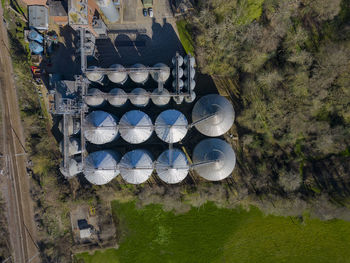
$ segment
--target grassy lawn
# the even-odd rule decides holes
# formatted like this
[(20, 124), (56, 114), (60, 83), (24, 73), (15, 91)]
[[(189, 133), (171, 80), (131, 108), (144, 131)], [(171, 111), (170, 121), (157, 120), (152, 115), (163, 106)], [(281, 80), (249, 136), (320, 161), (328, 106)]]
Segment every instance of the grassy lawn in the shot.
[(224, 262), (251, 263), (255, 262), (264, 263), (280, 262), (305, 263), (337, 262), (341, 263), (350, 262), (350, 251), (347, 247), (350, 243), (350, 223), (341, 220), (323, 221), (308, 218), (306, 215), (303, 220), (287, 217), (265, 216), (257, 208), (251, 208), (249, 212), (242, 209), (221, 209), (209, 203), (198, 209), (194, 208), (187, 213), (178, 215), (171, 212), (164, 212), (160, 205), (150, 205), (141, 209), (136, 209), (133, 202), (123, 203), (113, 202), (112, 205), (114, 213), (119, 222), (121, 234), (120, 246), (118, 250), (111, 249), (104, 252), (97, 252), (91, 256), (86, 253), (78, 255), (76, 259), (84, 259), (84, 263), (93, 263), (160, 262)]
[(179, 34), (180, 40), (186, 52), (191, 54), (194, 55), (194, 50), (193, 41), (190, 33), (188, 28), (189, 26), (190, 25), (184, 19), (176, 22), (176, 23)]

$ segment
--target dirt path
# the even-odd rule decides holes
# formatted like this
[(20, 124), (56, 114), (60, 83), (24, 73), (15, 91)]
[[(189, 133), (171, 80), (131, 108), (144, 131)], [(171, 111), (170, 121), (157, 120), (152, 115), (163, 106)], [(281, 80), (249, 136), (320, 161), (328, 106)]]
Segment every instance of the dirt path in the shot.
[(33, 204), (29, 191), (29, 178), (26, 171), (26, 156), (23, 146), (25, 142), (21, 123), (16, 90), (13, 78), (12, 62), (9, 54), (7, 33), (3, 23), (3, 11), (0, 6), (0, 81), (1, 95), (3, 110), (3, 122), (4, 154), (6, 161), (6, 177), (4, 181), (4, 198), (7, 202), (10, 239), (12, 247), (12, 262), (20, 263), (25, 262), (30, 262), (35, 263), (40, 262), (38, 256), (38, 250), (36, 244), (36, 228), (34, 223)]

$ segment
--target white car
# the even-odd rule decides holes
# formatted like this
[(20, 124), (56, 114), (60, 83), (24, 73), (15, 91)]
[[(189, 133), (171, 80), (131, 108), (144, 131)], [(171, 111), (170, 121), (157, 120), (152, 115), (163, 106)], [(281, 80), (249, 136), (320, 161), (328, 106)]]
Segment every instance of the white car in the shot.
[(151, 7), (149, 8), (148, 9), (148, 13), (150, 17), (153, 17), (154, 16), (152, 7)]

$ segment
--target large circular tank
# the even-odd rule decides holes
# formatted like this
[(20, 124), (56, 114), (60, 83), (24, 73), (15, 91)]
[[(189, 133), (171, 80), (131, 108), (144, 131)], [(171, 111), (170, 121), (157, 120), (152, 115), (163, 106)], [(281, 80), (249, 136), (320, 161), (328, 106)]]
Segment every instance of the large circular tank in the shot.
[(43, 41), (43, 36), (35, 30), (33, 29), (31, 29), (28, 35), (28, 38), (33, 41), (35, 41), (39, 43), (42, 43)]
[(85, 177), (91, 184), (98, 185), (103, 185), (109, 183), (113, 179), (119, 174), (119, 170), (117, 166), (120, 159), (120, 155), (114, 151), (106, 150), (101, 150), (103, 151), (98, 151), (91, 153), (86, 157), (85, 162), (84, 173)]
[(32, 52), (32, 53), (36, 54), (40, 54), (42, 53), (44, 49), (43, 46), (38, 43), (34, 41), (30, 41), (29, 44), (29, 48)]
[[(68, 140), (68, 155), (71, 156), (76, 154), (81, 153), (81, 144), (79, 139), (72, 137), (71, 136)], [(62, 140), (59, 145), (60, 150), (63, 154), (64, 143), (64, 140)]]
[(153, 161), (149, 151), (137, 149), (126, 153), (122, 158), (119, 165), (121, 175), (124, 180), (129, 183), (134, 184), (139, 184), (143, 183), (148, 180), (151, 175), (153, 171)]
[(185, 116), (180, 112), (176, 110), (171, 109), (161, 112), (156, 120), (155, 125), (155, 130), (158, 137), (163, 141), (169, 143), (175, 143), (180, 141), (186, 136), (188, 128), (188, 122)]
[(129, 75), (132, 80), (133, 81), (137, 83), (144, 83), (147, 81), (149, 74), (147, 69), (144, 65), (140, 64), (136, 64), (131, 67), (136, 69), (136, 70), (132, 72), (129, 73)]
[(189, 169), (189, 165), (187, 159), (185, 155), (181, 150), (175, 148), (173, 149), (164, 151), (158, 158), (155, 167), (157, 173), (161, 180), (167, 183), (172, 184), (178, 183), (185, 179), (188, 173)]
[(86, 96), (84, 96), (84, 100), (86, 104), (93, 107), (97, 107), (103, 105), (105, 101), (104, 97), (104, 93), (98, 89), (94, 88), (89, 88), (87, 92)]
[(160, 92), (159, 89), (154, 89), (151, 95), (152, 101), (155, 105), (160, 106), (164, 106), (168, 104), (171, 98), (168, 90), (164, 88)]
[(170, 75), (170, 68), (166, 65), (162, 63), (158, 63), (153, 66), (162, 69), (160, 71), (152, 72), (151, 73), (152, 78), (157, 82), (160, 82), (165, 83), (169, 77)]
[(119, 130), (122, 138), (127, 142), (134, 144), (138, 144), (144, 142), (149, 139), (153, 132), (153, 125), (151, 120), (148, 115), (141, 111), (137, 110), (133, 110), (124, 114), (120, 120), (119, 125)]
[(145, 107), (149, 102), (150, 97), (148, 92), (144, 89), (140, 88), (136, 88), (132, 90), (129, 95), (129, 98), (132, 104), (138, 107)]
[[(183, 69), (181, 68), (179, 68), (178, 73), (178, 77), (181, 78), (183, 77), (184, 73)], [(176, 71), (175, 67), (172, 71), (173, 78), (174, 77), (176, 77)]]
[(69, 157), (67, 165), (67, 169), (64, 168), (64, 166), (63, 162), (61, 163), (60, 168), (60, 172), (68, 179), (69, 179), (75, 176), (81, 172), (82, 171), (81, 162), (78, 162), (74, 159)]
[[(95, 82), (102, 81), (102, 80), (104, 76), (102, 73), (94, 71), (87, 71), (86, 73), (86, 77), (91, 81)], [(96, 70), (99, 68), (96, 66), (90, 66), (89, 65), (88, 70)]]
[(213, 137), (222, 135), (230, 129), (234, 122), (235, 114), (232, 104), (225, 98), (219, 95), (215, 94), (211, 94), (203, 97), (197, 101), (193, 109), (192, 114), (192, 121), (195, 122), (202, 120), (195, 125), (198, 131), (207, 136)]
[(103, 144), (111, 142), (118, 137), (118, 133), (117, 118), (113, 115), (103, 111), (94, 111), (87, 115), (85, 120), (84, 135), (87, 140), (94, 144)]
[(121, 83), (121, 84), (125, 82), (126, 81), (128, 76), (126, 70), (125, 72), (125, 68), (122, 65), (118, 64), (114, 64), (110, 66), (110, 69), (115, 69), (118, 71), (108, 73), (107, 75), (110, 81), (114, 82), (115, 83)]
[(197, 145), (195, 146), (192, 158), (195, 171), (202, 177), (208, 180), (212, 181), (216, 181), (224, 179), (230, 175), (235, 167), (236, 159), (234, 151), (228, 143), (220, 139), (214, 138), (210, 138), (202, 141)]
[[(71, 116), (67, 116), (67, 124), (68, 128), (67, 131), (68, 131), (67, 135), (69, 136), (78, 134), (80, 131), (80, 120), (74, 118), (74, 120)], [(58, 127), (60, 132), (63, 134), (63, 120), (64, 119), (60, 120)]]
[(117, 88), (115, 88), (111, 90), (108, 95), (108, 101), (112, 106), (119, 107), (123, 106), (127, 101), (128, 98), (127, 95), (123, 89)]

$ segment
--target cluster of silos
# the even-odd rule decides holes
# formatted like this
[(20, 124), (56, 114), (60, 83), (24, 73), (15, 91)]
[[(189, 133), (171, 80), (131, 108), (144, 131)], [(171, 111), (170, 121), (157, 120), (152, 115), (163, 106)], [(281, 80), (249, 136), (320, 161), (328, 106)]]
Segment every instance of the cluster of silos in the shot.
[(42, 54), (44, 49), (43, 45), (44, 39), (44, 38), (39, 32), (34, 29), (31, 29), (28, 34), (29, 44), (29, 48), (33, 54)]
[(136, 88), (127, 93), (121, 88), (114, 88), (107, 93), (105, 93), (98, 89), (93, 87), (89, 87), (84, 97), (84, 101), (88, 106), (93, 107), (103, 107), (108, 100), (109, 104), (115, 107), (121, 107), (125, 105), (128, 99), (134, 106), (142, 108), (148, 105), (151, 98), (155, 106), (164, 106), (168, 104), (171, 98), (169, 91), (164, 88), (160, 91), (156, 89), (151, 93), (142, 88)]
[(184, 57), (177, 55), (172, 59), (173, 66), (174, 64), (174, 69), (172, 70), (172, 74), (174, 78), (172, 85), (174, 89), (185, 90), (187, 94), (183, 96), (179, 96), (173, 99), (179, 104), (184, 100), (188, 103), (192, 103), (195, 99), (196, 95), (194, 91), (196, 84), (194, 79), (195, 75), (195, 68), (194, 70), (195, 63), (195, 59), (189, 54)]
[[(153, 66), (153, 69), (151, 69), (142, 64), (138, 63), (129, 68), (125, 68), (125, 67), (119, 64), (114, 64), (110, 66), (106, 74), (109, 80), (114, 83), (120, 84), (124, 84), (129, 77), (133, 82), (138, 84), (142, 84), (146, 83), (149, 78), (150, 74), (156, 82), (165, 83), (170, 76), (170, 68), (166, 65), (162, 63), (158, 63)], [(86, 72), (86, 76), (90, 81), (95, 82), (101, 82), (104, 78), (105, 74), (101, 71), (99, 67), (95, 66), (89, 66)]]
[(91, 184), (98, 185), (103, 185), (108, 183), (120, 174), (123, 180), (131, 184), (141, 184), (147, 181), (151, 176), (154, 170), (155, 169), (160, 179), (165, 182), (171, 184), (179, 183), (185, 179), (190, 169), (190, 166), (184, 153), (178, 149), (170, 149), (161, 153), (155, 162), (152, 155), (149, 151), (142, 149), (137, 149), (125, 153), (121, 159), (119, 153), (109, 150), (103, 150), (90, 153), (86, 158), (83, 170), (85, 177)]
[[(59, 122), (58, 127), (59, 131), (63, 134), (66, 133), (65, 136), (67, 136), (66, 143), (64, 139), (59, 143), (59, 147), (61, 152), (67, 154), (66, 159), (66, 163), (62, 162), (60, 166), (60, 170), (63, 175), (67, 178), (71, 178), (80, 173), (82, 168), (81, 166), (81, 162), (75, 159), (76, 155), (81, 153), (81, 145), (80, 140), (77, 136), (80, 131), (80, 120), (68, 115), (66, 116)], [(67, 149), (64, 148), (67, 147)]]

